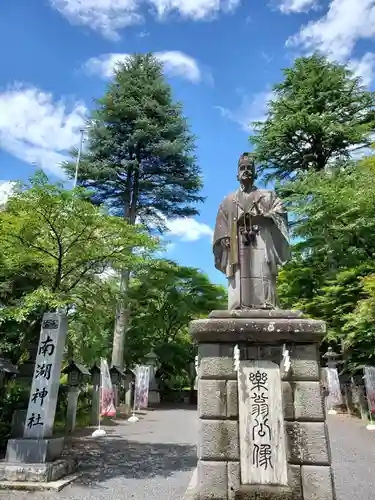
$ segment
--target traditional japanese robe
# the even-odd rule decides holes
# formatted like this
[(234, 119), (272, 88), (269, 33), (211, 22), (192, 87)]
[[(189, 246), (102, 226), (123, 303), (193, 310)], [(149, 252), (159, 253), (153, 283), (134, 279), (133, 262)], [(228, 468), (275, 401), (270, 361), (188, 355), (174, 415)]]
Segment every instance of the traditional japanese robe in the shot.
[[(287, 222), (287, 215), (281, 201), (273, 191), (256, 189), (255, 185), (250, 192), (245, 192), (241, 188), (227, 196), (220, 205), (216, 221), (213, 242), (213, 250), (215, 258), (215, 267), (226, 275), (228, 279), (228, 309), (251, 308), (277, 308), (276, 283), (278, 265), (283, 265), (289, 258), (290, 252)], [(250, 215), (251, 224), (258, 226), (258, 231), (249, 247), (244, 244), (242, 233), (244, 228), (246, 214)], [(257, 202), (264, 215), (257, 215), (253, 202)], [(221, 244), (222, 238), (229, 238), (230, 242), (229, 248)]]

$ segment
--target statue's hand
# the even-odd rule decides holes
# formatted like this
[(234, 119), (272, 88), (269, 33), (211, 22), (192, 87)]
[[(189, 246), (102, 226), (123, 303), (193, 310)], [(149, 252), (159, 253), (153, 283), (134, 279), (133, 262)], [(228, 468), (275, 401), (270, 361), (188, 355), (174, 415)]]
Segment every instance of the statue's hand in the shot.
[(224, 248), (229, 248), (230, 246), (230, 238), (226, 237), (227, 238), (222, 238), (221, 241), (221, 246)]
[(260, 205), (260, 201), (256, 201), (258, 202), (254, 202), (252, 211), (252, 215), (259, 216), (264, 216), (264, 212), (263, 208)]

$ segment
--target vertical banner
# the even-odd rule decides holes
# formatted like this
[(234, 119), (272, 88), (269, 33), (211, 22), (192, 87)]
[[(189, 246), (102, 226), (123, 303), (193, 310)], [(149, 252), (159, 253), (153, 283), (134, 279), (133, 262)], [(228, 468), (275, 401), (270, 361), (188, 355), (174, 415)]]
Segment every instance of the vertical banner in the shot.
[(143, 408), (147, 408), (148, 404), (149, 378), (150, 380), (150, 366), (144, 365), (137, 365), (136, 368), (135, 393), (135, 408), (139, 409)]
[(329, 368), (325, 368), (326, 373), (326, 377), (328, 388), (329, 393), (327, 397), (327, 407), (329, 410), (334, 408), (334, 407), (342, 404), (343, 403), (340, 385), (338, 373), (337, 368)]
[(100, 373), (101, 377), (100, 392), (100, 416), (107, 416), (111, 417), (116, 416), (116, 409), (114, 403), (114, 399), (115, 397), (109, 370), (108, 364), (106, 360), (102, 358), (101, 360)]
[(364, 375), (366, 387), (367, 397), (369, 410), (371, 415), (375, 415), (375, 367), (365, 367), (364, 370)]

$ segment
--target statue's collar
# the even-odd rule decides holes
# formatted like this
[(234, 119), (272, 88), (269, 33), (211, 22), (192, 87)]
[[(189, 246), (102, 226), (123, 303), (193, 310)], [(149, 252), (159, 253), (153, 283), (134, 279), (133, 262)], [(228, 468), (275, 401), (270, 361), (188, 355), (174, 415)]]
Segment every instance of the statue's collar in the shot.
[[(259, 190), (258, 189), (255, 185), (253, 185), (249, 193)], [(244, 189), (244, 188), (241, 184), (239, 189), (241, 192), (245, 192)]]

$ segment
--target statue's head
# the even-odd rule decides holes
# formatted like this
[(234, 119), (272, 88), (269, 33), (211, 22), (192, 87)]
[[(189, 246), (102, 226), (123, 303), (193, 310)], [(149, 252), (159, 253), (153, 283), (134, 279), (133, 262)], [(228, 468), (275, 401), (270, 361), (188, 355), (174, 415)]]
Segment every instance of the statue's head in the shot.
[(237, 178), (242, 185), (253, 185), (255, 178), (255, 163), (250, 154), (245, 152), (240, 157), (238, 163), (238, 169)]

